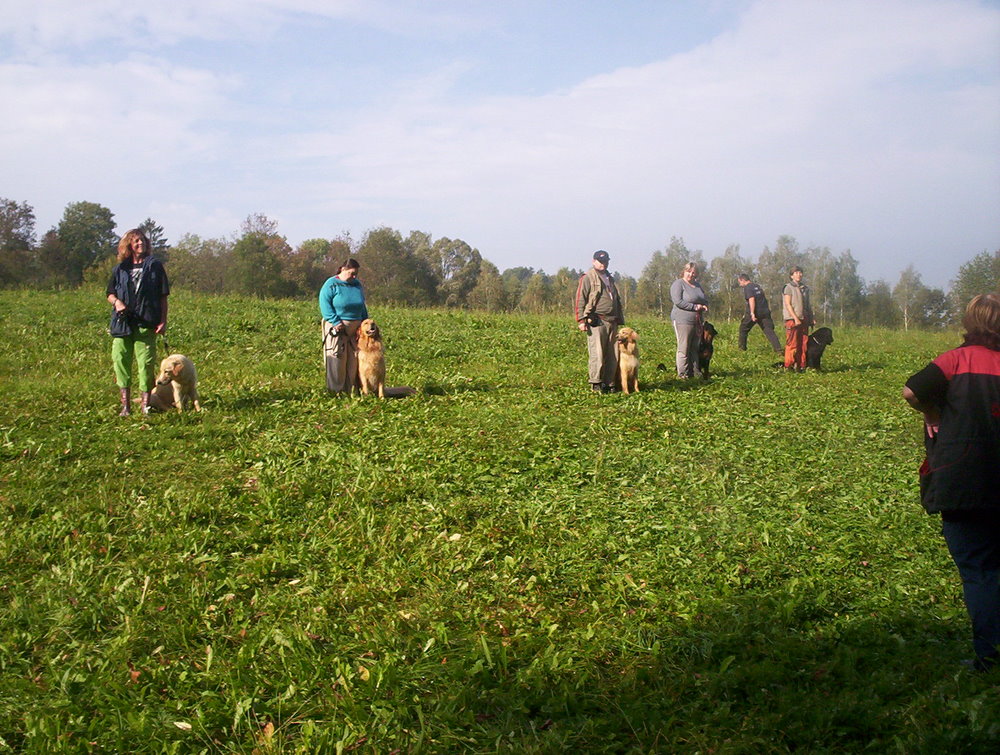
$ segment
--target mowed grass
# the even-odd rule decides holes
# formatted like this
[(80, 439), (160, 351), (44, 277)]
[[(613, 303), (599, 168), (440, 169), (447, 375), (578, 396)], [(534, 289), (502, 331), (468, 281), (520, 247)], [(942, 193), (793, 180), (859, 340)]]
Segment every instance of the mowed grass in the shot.
[(373, 307), (386, 336), (389, 384), (415, 386), (418, 395), (392, 400), (333, 398), (324, 391), (315, 303), (172, 295), (169, 344), (197, 363), (204, 412), (118, 418), (103, 294), (94, 289), (62, 293), (0, 292), (0, 524), (0, 751), (237, 753), (418, 752), (995, 752), (1000, 746), (1000, 691), (995, 678), (970, 675), (957, 664), (972, 651), (959, 582), (934, 519), (919, 507), (920, 420), (899, 398), (906, 377), (959, 340), (958, 333), (903, 333), (838, 327), (822, 373), (783, 374), (758, 331), (745, 354), (736, 350), (736, 323), (720, 323), (712, 382), (684, 384), (672, 378), (674, 336), (669, 321), (636, 317), (642, 361), (639, 395), (594, 395), (587, 391), (585, 341), (567, 315), (525, 316)]

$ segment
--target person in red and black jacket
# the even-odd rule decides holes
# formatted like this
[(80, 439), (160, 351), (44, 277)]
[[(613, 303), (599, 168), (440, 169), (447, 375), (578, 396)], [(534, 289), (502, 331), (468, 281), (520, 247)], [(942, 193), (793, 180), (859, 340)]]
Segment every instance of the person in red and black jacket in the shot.
[(972, 622), (976, 659), (969, 662), (976, 670), (986, 671), (996, 666), (1000, 657), (1000, 294), (977, 295), (969, 304), (962, 322), (966, 331), (962, 346), (942, 354), (907, 380), (902, 396), (915, 409), (924, 414), (927, 458), (921, 470), (921, 500), (928, 513), (941, 513), (944, 538), (961, 577), (965, 602)]

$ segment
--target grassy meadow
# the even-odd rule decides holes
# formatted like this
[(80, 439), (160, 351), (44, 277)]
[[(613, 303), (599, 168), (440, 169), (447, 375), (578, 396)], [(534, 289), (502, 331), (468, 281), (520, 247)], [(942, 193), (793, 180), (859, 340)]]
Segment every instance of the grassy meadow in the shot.
[(641, 394), (594, 395), (587, 388), (585, 340), (566, 313), (542, 317), (373, 307), (386, 339), (389, 384), (418, 388), (412, 397), (388, 400), (330, 397), (324, 390), (316, 303), (171, 295), (169, 344), (197, 363), (204, 412), (118, 418), (104, 295), (96, 288), (74, 292), (0, 292), (0, 752), (313, 753), (373, 752), (994, 753), (1000, 749), (1000, 686), (958, 666), (973, 651), (959, 581), (938, 529), (917, 503), (920, 419), (899, 397), (905, 378), (958, 340), (957, 331), (936, 334), (837, 328), (821, 373), (783, 374), (758, 329), (746, 354), (736, 350), (736, 323), (719, 323), (713, 381), (684, 384), (654, 366), (674, 363), (670, 321), (639, 317)]

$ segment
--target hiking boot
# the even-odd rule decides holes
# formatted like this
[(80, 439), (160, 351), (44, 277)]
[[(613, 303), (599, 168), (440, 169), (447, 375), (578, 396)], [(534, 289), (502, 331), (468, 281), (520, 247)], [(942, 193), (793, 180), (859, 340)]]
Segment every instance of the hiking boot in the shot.
[(120, 388), (121, 409), (118, 416), (122, 417), (131, 416), (131, 403), (130, 388)]

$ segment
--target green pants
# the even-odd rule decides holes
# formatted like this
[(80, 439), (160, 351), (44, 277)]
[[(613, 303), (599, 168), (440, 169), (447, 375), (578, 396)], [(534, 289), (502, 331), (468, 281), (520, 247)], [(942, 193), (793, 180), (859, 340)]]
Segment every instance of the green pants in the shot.
[(112, 342), (112, 361), (118, 388), (131, 388), (131, 367), (134, 356), (138, 371), (138, 389), (144, 392), (153, 390), (155, 379), (156, 333), (155, 329), (139, 327), (137, 332), (125, 337), (113, 337)]

